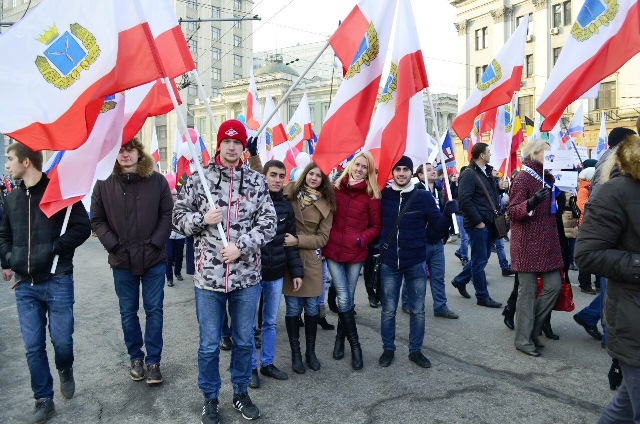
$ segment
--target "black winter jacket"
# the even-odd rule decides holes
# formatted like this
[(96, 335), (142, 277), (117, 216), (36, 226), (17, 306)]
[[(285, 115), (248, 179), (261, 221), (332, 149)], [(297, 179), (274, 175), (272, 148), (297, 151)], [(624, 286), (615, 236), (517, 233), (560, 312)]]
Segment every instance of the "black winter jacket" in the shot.
[(49, 218), (38, 207), (50, 179), (43, 173), (40, 181), (28, 189), (22, 181), (18, 187), (6, 196), (4, 204), (4, 214), (0, 228), (0, 254), (10, 265), (15, 274), (16, 281), (24, 280), (35, 284), (49, 279), (54, 256), (59, 254), (56, 275), (73, 273), (73, 258), (75, 249), (85, 242), (91, 233), (88, 214), (80, 201), (72, 206), (70, 218), (65, 233), (60, 235), (65, 215), (66, 209), (61, 210)]
[(276, 234), (272, 241), (261, 248), (262, 276), (262, 281), (272, 281), (284, 277), (287, 266), (292, 278), (304, 278), (304, 271), (302, 261), (297, 247), (293, 246), (283, 247), (285, 233), (296, 235), (295, 217), (294, 212), (289, 201), (285, 198), (282, 191), (275, 193), (270, 191), (270, 195), (273, 202), (277, 217), (277, 225)]
[(492, 167), (487, 164), (486, 169), (487, 175), (483, 172), (473, 159), (465, 171), (461, 173), (459, 180), (458, 195), (459, 208), (464, 212), (464, 225), (465, 229), (470, 229), (483, 222), (487, 225), (492, 235), (495, 229), (494, 222), (494, 211), (480, 183), (474, 173), (480, 176), (492, 199), (495, 206), (498, 207), (499, 203), (499, 190), (496, 179), (491, 175)]

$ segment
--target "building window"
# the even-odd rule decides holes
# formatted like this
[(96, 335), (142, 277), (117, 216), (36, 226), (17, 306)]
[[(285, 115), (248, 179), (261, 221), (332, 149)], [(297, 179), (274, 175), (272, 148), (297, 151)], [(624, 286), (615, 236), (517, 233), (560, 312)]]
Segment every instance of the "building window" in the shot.
[(211, 18), (220, 18), (221, 16), (220, 12), (220, 8), (218, 7), (212, 7), (212, 11)]
[(213, 67), (212, 70), (212, 76), (213, 80), (217, 81), (221, 81), (221, 70), (222, 69)]
[(159, 153), (161, 162), (162, 161), (167, 160), (167, 148), (165, 147), (159, 147)]
[(533, 119), (534, 113), (534, 103), (532, 94), (518, 97), (518, 111), (521, 118), (523, 120), (524, 115)]
[[(529, 19), (527, 31), (527, 35), (532, 35), (533, 33), (533, 13), (528, 13)], [(519, 27), (520, 24), (523, 18), (528, 15), (524, 15), (522, 16), (518, 16), (516, 19), (516, 25), (514, 29), (515, 32), (515, 28)]]
[(188, 44), (189, 50), (190, 50), (192, 54), (197, 54), (197, 40), (195, 39), (190, 39), (187, 44)]
[(188, 90), (187, 93), (189, 97), (197, 97), (197, 90), (196, 86), (192, 84), (188, 86)]
[(241, 79), (243, 78), (242, 74), (234, 73), (234, 79)]
[(214, 27), (212, 27), (212, 41), (220, 39), (221, 33), (221, 32), (220, 28)]
[(195, 10), (197, 9), (197, 0), (187, 0), (186, 3), (187, 8)]
[(216, 47), (212, 47), (211, 52), (212, 50), (212, 59), (213, 61), (220, 60), (221, 54), (221, 49)]
[(199, 117), (198, 120), (198, 129), (201, 135), (201, 136), (207, 134), (208, 132), (206, 124), (206, 117)]
[(601, 83), (599, 92), (598, 96), (595, 100), (595, 109), (603, 110), (617, 108), (616, 85), (616, 81), (606, 82)]
[(534, 69), (533, 54), (529, 55), (525, 55), (525, 77), (528, 78), (533, 77), (534, 73)]
[(563, 4), (563, 18), (564, 26), (567, 26), (572, 24), (571, 13), (571, 1), (565, 1)]
[(241, 4), (242, 4), (241, 0), (234, 0), (233, 2), (233, 6), (234, 10), (241, 10)]
[(476, 50), (479, 50), (484, 49), (488, 47), (488, 29), (489, 28), (485, 27), (475, 31), (475, 44)]
[(160, 141), (165, 141), (167, 138), (167, 126), (165, 125), (160, 125), (156, 126), (156, 134), (160, 143)]
[(214, 86), (212, 86), (211, 89), (211, 96), (213, 97), (217, 97), (219, 94), (219, 88)]
[(234, 47), (240, 47), (242, 42), (242, 38), (240, 36), (234, 35), (233, 40), (234, 40), (233, 43)]
[(242, 65), (242, 58), (240, 55), (234, 54), (233, 57), (234, 66), (239, 67), (243, 66)]
[(557, 5), (553, 5), (552, 9), (553, 17), (553, 27), (556, 28), (560, 27), (562, 24), (562, 4), (555, 4)]
[(197, 29), (197, 23), (195, 22), (187, 22), (187, 29), (190, 31), (196, 31)]
[(477, 67), (475, 68), (476, 82), (476, 84), (480, 82), (483, 74), (485, 71), (487, 67), (487, 65), (483, 65), (485, 66)]
[(560, 55), (562, 48), (560, 47), (553, 49), (553, 65), (555, 66), (556, 63)]
[[(233, 21), (233, 28), (241, 28), (241, 21), (239, 20), (235, 21)], [(234, 15), (234, 18), (237, 19), (241, 19), (241, 17), (236, 15)]]

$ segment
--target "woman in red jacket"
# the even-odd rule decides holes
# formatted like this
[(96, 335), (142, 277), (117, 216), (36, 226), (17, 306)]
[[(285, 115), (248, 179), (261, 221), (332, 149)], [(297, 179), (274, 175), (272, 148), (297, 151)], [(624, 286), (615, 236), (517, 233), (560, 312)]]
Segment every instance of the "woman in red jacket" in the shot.
[[(545, 346), (537, 339), (542, 327), (556, 301), (561, 285), (560, 271), (563, 266), (563, 262), (556, 218), (557, 206), (554, 193), (556, 191), (553, 175), (543, 172), (544, 152), (550, 149), (549, 144), (541, 140), (533, 140), (526, 144), (522, 151), (523, 158), (522, 169), (514, 181), (510, 193), (509, 216), (511, 220), (511, 249), (512, 269), (518, 273), (519, 282), (514, 342), (516, 349), (530, 356), (540, 356), (539, 349)], [(544, 288), (536, 300), (537, 282), (538, 275), (542, 278)]]
[(336, 210), (328, 242), (323, 250), (337, 295), (339, 314), (336, 338), (333, 355), (334, 359), (338, 360), (344, 357), (345, 336), (349, 341), (352, 353), (352, 366), (356, 371), (363, 368), (361, 348), (359, 342), (353, 309), (355, 291), (361, 268), (368, 254), (367, 245), (378, 237), (381, 227), (380, 191), (376, 181), (374, 160), (370, 153), (365, 151), (359, 153), (350, 161), (342, 175), (335, 182)]

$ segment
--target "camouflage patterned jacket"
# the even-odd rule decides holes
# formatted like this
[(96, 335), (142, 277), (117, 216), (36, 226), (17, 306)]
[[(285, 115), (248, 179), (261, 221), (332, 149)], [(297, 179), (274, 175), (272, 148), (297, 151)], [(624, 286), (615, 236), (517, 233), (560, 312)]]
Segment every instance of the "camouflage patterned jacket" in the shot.
[(199, 175), (195, 173), (188, 178), (174, 207), (172, 220), (174, 225), (184, 234), (194, 236), (196, 270), (194, 281), (196, 287), (219, 292), (227, 292), (248, 287), (258, 283), (261, 279), (261, 270), (260, 249), (275, 236), (277, 222), (276, 213), (263, 176), (244, 165), (234, 168), (223, 167), (214, 160), (204, 170), (214, 202), (223, 209), (223, 219), (222, 224), (228, 240), (236, 244), (243, 255), (231, 264), (225, 265), (219, 252), (223, 245), (216, 226), (204, 224), (204, 215), (209, 208)]

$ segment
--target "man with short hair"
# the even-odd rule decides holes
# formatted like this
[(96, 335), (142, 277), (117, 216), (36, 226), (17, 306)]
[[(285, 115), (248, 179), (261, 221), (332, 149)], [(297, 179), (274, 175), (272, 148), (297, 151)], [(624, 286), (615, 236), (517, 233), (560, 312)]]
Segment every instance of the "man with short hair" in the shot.
[[(155, 170), (155, 163), (138, 138), (134, 138), (121, 147), (114, 165), (113, 174), (103, 181), (97, 181), (92, 195), (91, 206), (91, 224), (99, 240), (109, 253), (108, 260), (113, 272), (115, 290), (118, 297), (124, 339), (131, 362), (129, 377), (136, 382), (145, 379), (149, 385), (159, 384), (163, 381), (160, 366), (163, 343), (163, 306), (166, 260), (165, 245), (171, 231), (171, 217), (173, 202), (166, 178)], [(140, 290), (142, 295), (145, 318), (144, 345), (147, 351), (145, 356), (143, 349), (143, 338), (138, 316)], [(148, 367), (145, 373), (144, 364)]]
[[(422, 368), (430, 368), (430, 362), (421, 352), (425, 329), (426, 256), (427, 252), (427, 240), (424, 232), (432, 230), (439, 234), (446, 234), (451, 223), (451, 215), (457, 211), (457, 201), (448, 201), (441, 214), (434, 197), (425, 191), (417, 188), (411, 181), (413, 170), (412, 160), (404, 155), (394, 166), (392, 171), (393, 184), (382, 191), (381, 205), (382, 211), (382, 228), (380, 236), (381, 250), (381, 287), (382, 295), (381, 334), (383, 345), (383, 352), (379, 360), (380, 366), (387, 367), (392, 363), (395, 353), (395, 342), (396, 315), (403, 277), (408, 290), (408, 306), (410, 314), (409, 345), (409, 359)], [(408, 208), (401, 217), (400, 212), (410, 200)], [(388, 242), (387, 249), (383, 247)], [(398, 224), (394, 230), (396, 220)]]
[[(31, 385), (36, 401), (31, 423), (44, 423), (55, 410), (53, 399), (53, 382), (46, 350), (46, 328), (49, 323), (49, 335), (54, 349), (56, 366), (60, 379), (60, 389), (63, 397), (70, 399), (75, 392), (73, 342), (74, 320), (73, 311), (74, 297), (73, 274), (73, 253), (90, 235), (90, 225), (86, 211), (80, 202), (73, 204), (65, 232), (61, 235), (66, 210), (61, 210), (48, 218), (38, 206), (50, 181), (42, 171), (42, 152), (34, 152), (20, 143), (12, 143), (7, 150), (5, 167), (13, 179), (22, 180), (17, 188), (9, 193), (4, 200), (4, 214), (0, 228), (0, 255), (2, 259), (4, 280), (9, 281), (15, 272), (15, 293), (18, 316), (31, 379)], [(56, 268), (51, 269), (56, 255), (58, 259)]]
[[(460, 274), (453, 279), (452, 284), (464, 298), (471, 298), (465, 286), (472, 279), (476, 291), (477, 305), (493, 308), (500, 308), (502, 304), (493, 300), (490, 296), (487, 287), (485, 268), (491, 253), (491, 248), (496, 237), (496, 230), (494, 222), (495, 215), (493, 206), (498, 207), (499, 184), (504, 187), (506, 180), (498, 183), (492, 174), (493, 168), (489, 165), (491, 154), (489, 146), (483, 142), (474, 144), (472, 151), (472, 159), (468, 167), (461, 175), (459, 181), (459, 205), (464, 214), (464, 226), (470, 236), (471, 254), (471, 259), (464, 267)], [(491, 203), (487, 197), (486, 191), (491, 198)]]
[[(196, 314), (199, 326), (200, 340), (198, 352), (198, 385), (205, 399), (201, 420), (203, 424), (219, 423), (218, 395), (221, 385), (219, 363), (221, 327), (228, 302), (232, 331), (232, 344), (230, 371), (233, 388), (233, 406), (245, 419), (252, 420), (260, 417), (260, 413), (247, 394), (251, 376), (251, 356), (254, 340), (253, 330), (261, 275), (261, 260), (260, 249), (275, 236), (277, 223), (276, 213), (263, 176), (242, 164), (241, 157), (247, 143), (246, 128), (238, 120), (227, 120), (218, 129), (216, 154), (205, 170), (203, 176), (197, 173), (190, 176), (180, 194), (173, 213), (173, 223), (184, 234), (194, 236), (196, 266), (194, 278)], [(200, 178), (206, 178), (215, 207), (210, 207)], [(229, 244), (225, 247), (216, 227), (221, 223)]]
[[(185, 241), (186, 237), (182, 234), (173, 226), (169, 239), (167, 240), (165, 249), (167, 257), (166, 270), (166, 277), (168, 287), (174, 287), (174, 276), (179, 281), (183, 281), (184, 279), (181, 273), (184, 254)], [(177, 199), (177, 188), (171, 189), (172, 200), (175, 202)]]

